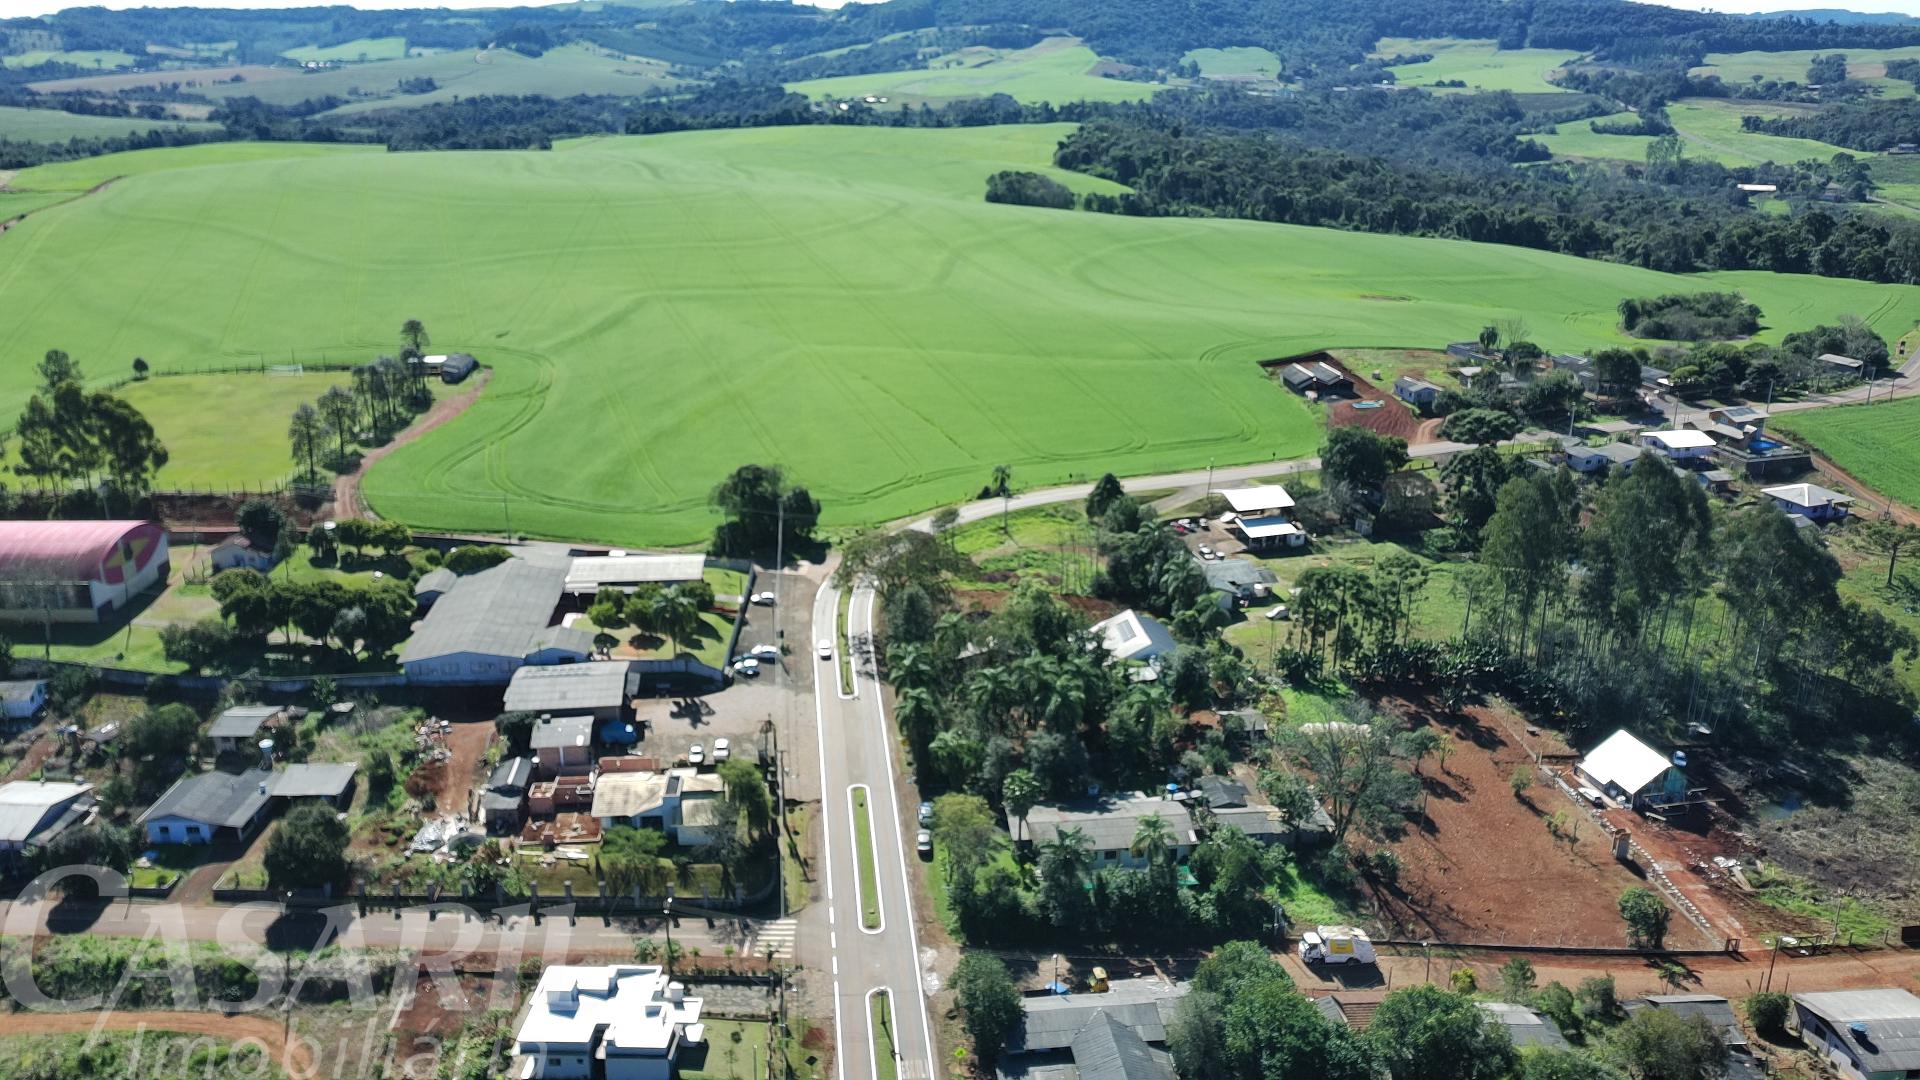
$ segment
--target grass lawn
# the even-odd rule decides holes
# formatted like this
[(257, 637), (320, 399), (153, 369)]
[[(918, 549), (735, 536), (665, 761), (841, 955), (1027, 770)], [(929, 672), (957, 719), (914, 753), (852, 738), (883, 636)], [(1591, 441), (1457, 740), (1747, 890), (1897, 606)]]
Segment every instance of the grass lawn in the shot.
[(869, 929), (878, 929), (881, 925), (876, 866), (866, 787), (857, 787), (851, 791), (855, 843), (863, 926)]
[(1208, 48), (1191, 50), (1182, 57), (1182, 61), (1197, 64), (1203, 77), (1226, 78), (1240, 78), (1255, 77), (1273, 80), (1279, 79), (1283, 66), (1281, 60), (1269, 50), (1261, 47), (1238, 46), (1225, 48)]
[(787, 811), (786, 818), (791, 840), (783, 835), (779, 846), (782, 863), (782, 872), (788, 911), (793, 912), (807, 905), (811, 898), (810, 883), (800, 853), (804, 848), (810, 821), (810, 810), (805, 806), (796, 806)]
[(745, 597), (747, 587), (748, 575), (742, 572), (711, 566), (704, 571), (703, 579), (713, 588), (716, 597)]
[[(221, 125), (203, 121), (160, 120), (82, 115), (49, 109), (0, 106), (0, 139), (19, 142), (58, 142), (76, 138), (116, 138), (157, 128), (185, 127), (194, 130), (215, 130)], [(0, 201), (0, 215), (5, 215), (5, 203)]]
[[(91, 196), (34, 213), (0, 241), (0, 417), (16, 413), (35, 383), (33, 360), (54, 340), (84, 362), (119, 367), (138, 354), (164, 372), (265, 355), (389, 349), (400, 319), (422, 318), (440, 349), (472, 351), (495, 370), (486, 395), (463, 415), (377, 463), (362, 488), (377, 513), (420, 527), (499, 530), (507, 501), (516, 531), (641, 547), (698, 542), (711, 534), (710, 488), (741, 461), (776, 460), (823, 501), (829, 531), (967, 500), (1002, 462), (1033, 487), (1109, 470), (1129, 474), (1308, 455), (1322, 439), (1319, 419), (1252, 362), (1321, 346), (1400, 347), (1462, 339), (1498, 317), (1523, 316), (1548, 350), (1570, 352), (1620, 341), (1615, 306), (1622, 297), (1736, 288), (1768, 313), (1767, 341), (1853, 311), (1888, 332), (1920, 321), (1920, 288), (1743, 271), (1682, 277), (1530, 250), (1229, 220), (1149, 219), (986, 204), (984, 178), (1007, 167), (1045, 170), (1065, 124), (957, 129), (790, 127), (596, 139), (556, 152), (382, 154), (375, 148), (244, 142), (115, 155), (24, 170), (11, 183), (23, 191), (84, 190), (116, 175), (124, 179)], [(283, 457), (284, 426), (252, 454)], [(781, 407), (740, 410), (737, 403), (770, 391)], [(1087, 177), (1067, 177), (1081, 190), (1116, 188)]]
[(684, 1057), (678, 1075), (685, 1080), (756, 1080), (768, 1074), (769, 1055), (773, 1053), (769, 1023), (702, 1018), (706, 1029), (705, 1053), (697, 1068), (687, 1068)]
[(1524, 93), (1556, 92), (1562, 89), (1547, 79), (1548, 73), (1582, 54), (1574, 51), (1546, 49), (1499, 50), (1493, 40), (1384, 38), (1375, 46), (1374, 56), (1432, 54), (1433, 60), (1389, 68), (1400, 85), (1428, 86), (1441, 81), (1462, 80), (1470, 89)]
[(206, 845), (162, 845), (141, 849), (135, 858), (147, 855), (151, 851), (150, 866), (134, 866), (127, 871), (131, 886), (145, 888), (164, 888), (174, 883), (194, 869), (212, 860), (214, 850)]
[[(1459, 635), (1466, 610), (1460, 577), (1468, 564), (1433, 560), (1420, 555), (1430, 574), (1413, 607), (1413, 633), (1416, 638), (1439, 640)], [(1326, 541), (1310, 545), (1303, 554), (1257, 560), (1274, 571), (1280, 580), (1273, 588), (1276, 602), (1287, 603), (1287, 594), (1305, 568), (1342, 564), (1369, 571), (1384, 556), (1411, 550), (1392, 543), (1357, 540), (1348, 542)], [(1275, 649), (1287, 646), (1292, 623), (1263, 618), (1269, 604), (1257, 603), (1247, 609), (1243, 620), (1228, 626), (1223, 633), (1228, 641), (1243, 648), (1256, 663), (1266, 663)]]
[(162, 377), (128, 384), (116, 393), (145, 414), (169, 450), (169, 461), (155, 480), (156, 489), (214, 489), (259, 488), (277, 485), (295, 472), (286, 437), (290, 416), (301, 403), (311, 403), (331, 386), (352, 383), (349, 372), (328, 372), (286, 376), (246, 374)]
[(713, 611), (703, 611), (701, 617), (703, 628), (696, 639), (670, 641), (666, 638), (639, 634), (630, 626), (602, 629), (583, 614), (572, 624), (595, 635), (603, 630), (624, 643), (613, 652), (616, 659), (666, 659), (679, 654), (689, 654), (703, 663), (718, 668), (726, 664), (725, 648), (732, 631), (732, 620)]
[(109, 70), (131, 67), (136, 60), (130, 53), (112, 50), (54, 51), (36, 50), (0, 57), (0, 66), (11, 68), (27, 68), (49, 63), (62, 63), (95, 70)]
[(1912, 507), (1920, 507), (1920, 411), (1920, 398), (1906, 398), (1884, 403), (1820, 408), (1782, 415), (1773, 422), (1781, 431), (1809, 442), (1847, 472), (1885, 496)]
[(897, 1053), (893, 1036), (893, 1019), (890, 1006), (890, 992), (883, 991), (871, 995), (869, 999), (872, 1066), (876, 1080), (897, 1080), (898, 1074)]
[(1556, 156), (1599, 159), (1614, 159), (1635, 162), (1644, 162), (1647, 147), (1654, 141), (1654, 136), (1609, 135), (1593, 132), (1591, 124), (1630, 123), (1638, 119), (1635, 114), (1623, 112), (1592, 119), (1572, 121), (1558, 125), (1552, 134), (1527, 136), (1548, 147)]
[(398, 36), (376, 38), (362, 38), (327, 47), (307, 46), (285, 50), (280, 55), (293, 60), (305, 62), (310, 61), (359, 62), (400, 59), (408, 54), (406, 38)]
[(1890, 49), (1849, 49), (1724, 53), (1706, 54), (1703, 66), (1692, 69), (1694, 74), (1717, 74), (1724, 82), (1737, 85), (1749, 82), (1753, 76), (1780, 81), (1807, 82), (1808, 69), (1815, 56), (1838, 52), (1848, 57), (1848, 78), (1880, 87), (1885, 97), (1913, 97), (1913, 84), (1885, 77), (1885, 63), (1890, 59), (1920, 59), (1920, 46)]
[(1023, 50), (969, 48), (932, 59), (924, 69), (825, 78), (788, 84), (787, 89), (811, 98), (849, 99), (873, 95), (889, 96), (894, 104), (1007, 94), (1023, 102), (1065, 102), (1081, 100), (1112, 102), (1144, 100), (1162, 88), (1155, 84), (1105, 78), (1090, 73), (1100, 58), (1074, 38), (1049, 38)]

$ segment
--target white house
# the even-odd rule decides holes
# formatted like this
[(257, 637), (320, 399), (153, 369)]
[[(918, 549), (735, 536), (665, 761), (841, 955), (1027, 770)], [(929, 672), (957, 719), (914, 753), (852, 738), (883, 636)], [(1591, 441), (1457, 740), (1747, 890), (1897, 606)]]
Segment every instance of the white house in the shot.
[(557, 965), (544, 969), (516, 1034), (516, 1052), (527, 1060), (526, 1070), (517, 1075), (532, 1080), (671, 1080), (681, 1048), (705, 1042), (704, 1026), (700, 1021), (703, 999), (686, 996), (683, 984), (671, 981), (658, 966), (591, 966)]
[(1682, 462), (1701, 460), (1709, 458), (1716, 446), (1714, 439), (1706, 432), (1694, 429), (1673, 429), (1642, 433), (1641, 444), (1663, 455), (1671, 461)]
[(1784, 512), (1816, 522), (1830, 522), (1845, 518), (1850, 513), (1846, 504), (1854, 500), (1849, 496), (1811, 483), (1801, 483), (1764, 488), (1762, 493)]
[(1597, 447), (1590, 447), (1582, 445), (1570, 446), (1565, 451), (1566, 462), (1569, 468), (1576, 472), (1589, 475), (1603, 471), (1617, 470), (1623, 475), (1629, 474), (1642, 452), (1641, 448), (1619, 443), (1610, 443)]
[(1153, 660), (1173, 651), (1176, 644), (1169, 630), (1155, 618), (1129, 609), (1094, 625), (1091, 630), (1099, 636), (1100, 643), (1114, 660), (1126, 662), (1144, 662)]
[(1576, 766), (1577, 775), (1596, 789), (1636, 809), (1671, 801), (1676, 796), (1684, 798), (1687, 790), (1683, 756), (1676, 754), (1672, 760), (1642, 742), (1624, 729), (1620, 729), (1588, 753)]
[(1888, 988), (1794, 994), (1790, 1027), (1797, 1029), (1805, 1045), (1824, 1058), (1842, 1075), (1857, 1080), (1882, 1080), (1920, 1076), (1920, 999), (1906, 989)]
[(0, 718), (13, 721), (30, 720), (37, 716), (48, 700), (48, 681), (41, 679), (0, 681)]

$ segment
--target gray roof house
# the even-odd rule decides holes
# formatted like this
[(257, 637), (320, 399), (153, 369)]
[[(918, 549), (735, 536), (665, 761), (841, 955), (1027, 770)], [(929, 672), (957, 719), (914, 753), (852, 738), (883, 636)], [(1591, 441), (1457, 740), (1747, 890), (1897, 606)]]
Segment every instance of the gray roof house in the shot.
[(561, 595), (566, 569), (540, 566), (516, 557), (486, 570), (464, 576), (432, 606), (402, 650), (399, 659), (411, 685), (503, 685), (520, 667), (586, 661), (592, 652), (592, 636), (583, 630), (554, 628), (550, 624)]
[(1129, 851), (1142, 820), (1156, 815), (1167, 824), (1177, 858), (1186, 859), (1197, 841), (1192, 817), (1184, 803), (1148, 796), (1134, 796), (1117, 799), (1085, 802), (1068, 805), (1043, 805), (1032, 807), (1027, 816), (1024, 836), (1037, 845), (1053, 842), (1064, 829), (1073, 828), (1084, 834), (1096, 868), (1122, 867), (1132, 869), (1144, 868), (1146, 862)]
[(1538, 1047), (1567, 1048), (1569, 1044), (1555, 1023), (1549, 1018), (1525, 1006), (1501, 1002), (1479, 1002), (1476, 1006), (1503, 1025), (1516, 1048)]
[(479, 798), (479, 807), (482, 819), (489, 831), (507, 831), (518, 827), (526, 805), (527, 789), (532, 782), (535, 766), (532, 758), (521, 756), (502, 761), (489, 776), (485, 790)]
[(1920, 999), (1905, 989), (1888, 988), (1794, 994), (1791, 1025), (1799, 1030), (1804, 1044), (1827, 1060), (1842, 1076), (1865, 1080), (1905, 1077), (1920, 1069)]
[(1748, 1040), (1735, 1014), (1733, 1007), (1727, 998), (1709, 994), (1679, 994), (1675, 995), (1653, 995), (1624, 1002), (1622, 1007), (1631, 1013), (1643, 1008), (1659, 1008), (1686, 1016), (1703, 1016), (1719, 1034), (1722, 1042), (1729, 1047), (1746, 1048)]
[(1222, 607), (1230, 610), (1238, 601), (1250, 601), (1267, 596), (1278, 580), (1276, 575), (1264, 565), (1249, 559), (1239, 558), (1227, 558), (1213, 561), (1202, 561), (1199, 565), (1211, 589), (1220, 594)]
[(430, 606), (459, 582), (459, 575), (448, 568), (441, 567), (430, 571), (422, 576), (414, 585), (413, 594), (417, 603), (424, 607)]
[(150, 844), (195, 844), (245, 839), (265, 820), (272, 798), (273, 772), (262, 767), (237, 772), (216, 771), (188, 775), (177, 781), (135, 820), (144, 827)]
[(590, 714), (600, 720), (613, 720), (622, 717), (628, 703), (627, 686), (631, 663), (624, 661), (596, 661), (545, 667), (523, 667), (514, 673), (504, 696), (504, 710), (511, 712)]
[(1641, 456), (1642, 448), (1620, 443), (1609, 443), (1599, 447), (1571, 446), (1565, 451), (1568, 467), (1577, 472), (1588, 474), (1599, 472), (1605, 469), (1617, 469), (1624, 473), (1630, 471)]
[(1333, 824), (1331, 817), (1322, 806), (1316, 804), (1309, 820), (1298, 824), (1288, 821), (1274, 806), (1262, 804), (1220, 808), (1214, 811), (1215, 825), (1236, 827), (1250, 838), (1265, 844), (1283, 844), (1294, 847), (1302, 843), (1324, 842), (1332, 834)]
[(1401, 400), (1420, 409), (1431, 409), (1443, 391), (1442, 387), (1429, 381), (1406, 375), (1402, 375), (1394, 381), (1394, 394)]
[(1022, 1000), (1023, 1022), (1011, 1036), (998, 1070), (1002, 1080), (1173, 1080), (1175, 1073), (1165, 1044), (1167, 1026), (1187, 987), (1152, 979), (1113, 980), (1105, 992), (1031, 997)]

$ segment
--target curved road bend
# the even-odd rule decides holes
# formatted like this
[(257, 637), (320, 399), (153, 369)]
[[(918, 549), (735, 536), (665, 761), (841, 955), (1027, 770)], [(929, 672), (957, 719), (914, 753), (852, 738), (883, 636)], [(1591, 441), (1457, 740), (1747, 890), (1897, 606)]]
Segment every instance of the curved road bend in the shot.
[[(938, 1075), (920, 958), (908, 860), (919, 856), (910, 849), (917, 823), (901, 813), (897, 787), (893, 737), (869, 651), (853, 651), (853, 685), (842, 694), (837, 644), (833, 660), (814, 658), (826, 882), (826, 970), (835, 1003), (836, 1080), (867, 1077), (875, 1051), (868, 999), (873, 990), (889, 991), (896, 1070), (901, 1080), (930, 1080)], [(863, 927), (863, 907), (851, 791), (866, 789), (880, 911), (880, 927)], [(814, 641), (834, 641), (840, 591), (829, 584), (818, 592), (813, 610)], [(872, 637), (875, 593), (862, 587), (851, 595), (849, 635)]]

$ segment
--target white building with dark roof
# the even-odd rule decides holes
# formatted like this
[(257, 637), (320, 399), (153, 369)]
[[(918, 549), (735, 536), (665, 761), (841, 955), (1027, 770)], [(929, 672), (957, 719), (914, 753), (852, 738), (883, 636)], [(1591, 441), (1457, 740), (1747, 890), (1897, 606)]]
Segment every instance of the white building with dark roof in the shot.
[(665, 1080), (677, 1075), (677, 1060), (684, 1048), (705, 1043), (701, 998), (686, 996), (684, 986), (669, 979), (661, 966), (602, 966), (555, 965), (544, 969), (516, 1032), (516, 1052), (528, 1062), (519, 1076), (529, 1080)]
[(10, 862), (35, 849), (42, 847), (68, 828), (85, 820), (92, 814), (92, 784), (42, 781), (14, 781), (0, 785), (0, 862)]

